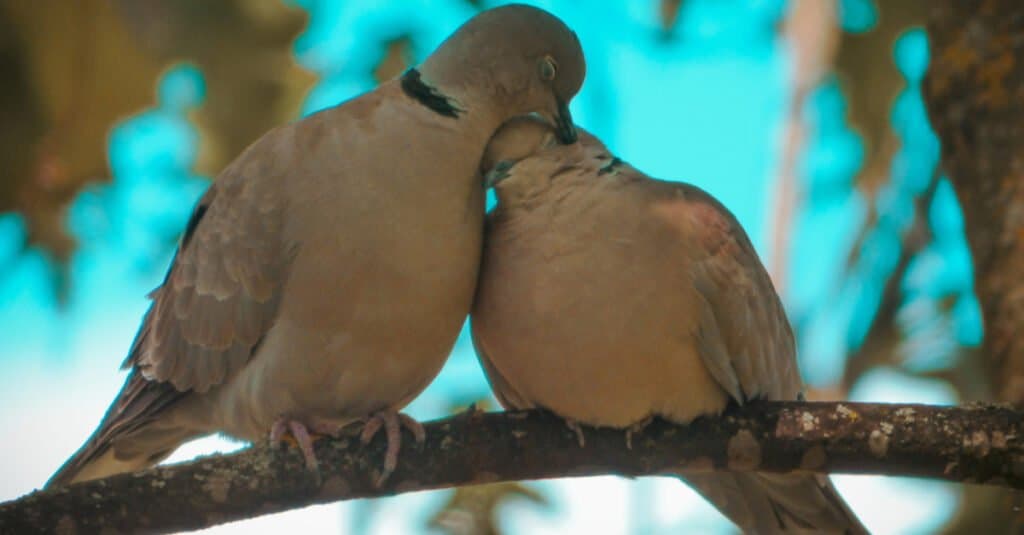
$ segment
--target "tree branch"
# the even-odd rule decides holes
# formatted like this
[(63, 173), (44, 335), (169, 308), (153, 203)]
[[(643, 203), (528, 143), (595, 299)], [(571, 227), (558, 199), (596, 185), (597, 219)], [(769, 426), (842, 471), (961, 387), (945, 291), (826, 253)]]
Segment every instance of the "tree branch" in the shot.
[(0, 533), (44, 532), (77, 533), (189, 530), (315, 504), (423, 490), (503, 481), (612, 474), (628, 476), (656, 475), (672, 471), (745, 471), (786, 472), (794, 470), (828, 473), (903, 475), (1024, 488), (1024, 413), (1000, 406), (942, 407), (888, 404), (763, 402), (732, 410), (718, 418), (702, 418), (685, 427), (657, 421), (633, 437), (630, 450), (621, 431), (586, 428), (584, 447), (560, 419), (545, 413), (467, 413), (427, 425), (427, 443), (420, 448), (407, 441), (397, 469), (382, 489), (372, 485), (383, 458), (382, 443), (363, 448), (353, 434), (318, 441), (316, 451), (321, 463), (322, 483), (304, 468), (302, 458), (294, 448), (275, 450), (261, 444), (230, 455), (215, 455), (198, 460), (32, 494), (0, 506)]

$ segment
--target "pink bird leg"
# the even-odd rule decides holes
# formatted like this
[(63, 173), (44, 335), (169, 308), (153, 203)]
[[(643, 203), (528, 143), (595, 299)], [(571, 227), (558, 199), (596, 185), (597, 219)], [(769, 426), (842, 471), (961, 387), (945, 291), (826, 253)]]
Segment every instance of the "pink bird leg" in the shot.
[(421, 424), (409, 416), (391, 409), (387, 409), (375, 413), (366, 420), (361, 436), (362, 444), (369, 444), (378, 431), (383, 427), (386, 435), (387, 445), (383, 471), (375, 483), (378, 488), (384, 483), (397, 466), (398, 455), (401, 445), (401, 427), (404, 426), (412, 432), (417, 443), (422, 444), (425, 440), (425, 431)]

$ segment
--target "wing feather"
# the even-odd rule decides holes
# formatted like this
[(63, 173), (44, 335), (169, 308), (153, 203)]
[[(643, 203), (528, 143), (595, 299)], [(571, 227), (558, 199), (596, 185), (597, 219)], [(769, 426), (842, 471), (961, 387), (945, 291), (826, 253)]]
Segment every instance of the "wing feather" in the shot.
[(123, 388), (86, 444), (52, 477), (48, 485), (67, 483), (83, 467), (106, 452), (112, 446), (135, 434), (145, 432), (145, 425), (190, 392), (202, 393), (224, 382), (244, 367), (276, 317), (282, 286), (295, 248), (283, 242), (282, 231), (285, 201), (278, 193), (273, 176), (251, 177), (252, 172), (268, 173), (269, 168), (242, 156), (225, 171), (197, 203), (163, 284), (149, 294), (152, 302), (122, 367), (131, 368)]
[(685, 203), (684, 209), (689, 217), (688, 231), (692, 236), (696, 258), (690, 267), (692, 284), (702, 298), (700, 314), (700, 334), (701, 356), (710, 373), (739, 404), (754, 399), (795, 399), (802, 387), (796, 365), (795, 341), (781, 301), (749, 238), (733, 215), (713, 197), (693, 186), (675, 183), (677, 195), (673, 202)]

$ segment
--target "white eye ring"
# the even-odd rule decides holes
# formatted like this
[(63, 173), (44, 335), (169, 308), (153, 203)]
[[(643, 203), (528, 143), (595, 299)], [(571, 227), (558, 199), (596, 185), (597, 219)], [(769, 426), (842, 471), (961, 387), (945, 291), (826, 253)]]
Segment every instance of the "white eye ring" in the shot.
[(557, 74), (557, 62), (549, 55), (542, 58), (539, 65), (540, 75), (543, 80), (548, 81), (553, 81)]

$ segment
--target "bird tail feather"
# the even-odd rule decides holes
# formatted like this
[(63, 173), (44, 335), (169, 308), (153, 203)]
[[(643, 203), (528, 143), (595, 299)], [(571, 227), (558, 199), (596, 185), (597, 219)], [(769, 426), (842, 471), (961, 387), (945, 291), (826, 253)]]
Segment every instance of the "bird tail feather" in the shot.
[(792, 533), (824, 533), (869, 534), (826, 476), (811, 474), (721, 473), (680, 475), (682, 479), (701, 494), (721, 512), (740, 527), (744, 533), (763, 534)]
[(93, 437), (58, 469), (43, 488), (49, 489), (89, 480), (98, 479), (121, 473), (138, 471), (156, 465), (168, 456), (183, 443), (202, 434), (178, 427), (157, 426), (143, 427), (128, 436), (119, 437), (115, 448), (110, 442)]

